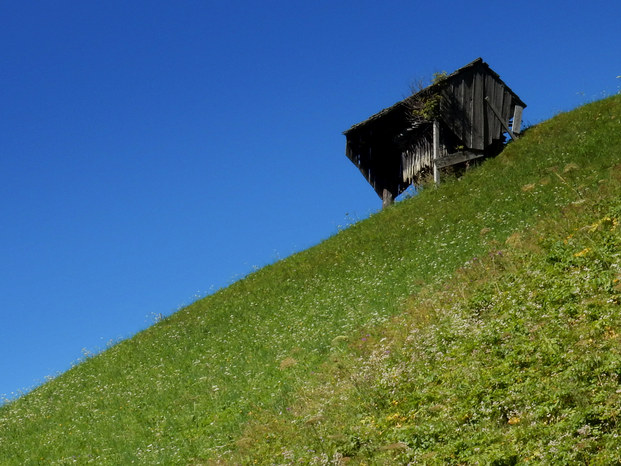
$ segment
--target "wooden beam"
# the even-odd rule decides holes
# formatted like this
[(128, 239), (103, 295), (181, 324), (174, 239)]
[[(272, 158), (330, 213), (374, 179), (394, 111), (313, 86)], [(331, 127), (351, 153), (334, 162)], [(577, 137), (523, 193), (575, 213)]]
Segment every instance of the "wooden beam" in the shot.
[(519, 134), (521, 130), (521, 123), (522, 117), (523, 107), (518, 105), (515, 105), (514, 114), (512, 124), (512, 130), (515, 134)]
[(507, 122), (504, 121), (501, 115), (498, 110), (494, 107), (490, 101), (488, 96), (485, 96), (485, 101), (488, 105), (494, 114), (498, 119), (505, 130), (510, 136), (513, 140), (517, 139), (515, 135), (509, 127)]
[(388, 207), (394, 203), (394, 197), (393, 193), (389, 191), (390, 190), (384, 188), (383, 190), (382, 203), (382, 207), (383, 209)]
[(437, 186), (440, 182), (440, 175), (438, 163), (439, 155), (439, 132), (440, 134), (439, 121), (434, 119), (433, 124), (433, 170), (434, 182)]
[(439, 159), (436, 164), (438, 168), (442, 168), (464, 162), (476, 159), (484, 156), (485, 154), (482, 152), (472, 152), (463, 151), (448, 155)]

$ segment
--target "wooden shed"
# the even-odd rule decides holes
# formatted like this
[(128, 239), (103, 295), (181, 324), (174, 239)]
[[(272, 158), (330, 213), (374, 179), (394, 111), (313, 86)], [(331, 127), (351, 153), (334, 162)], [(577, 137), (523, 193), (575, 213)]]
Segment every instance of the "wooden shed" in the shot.
[(451, 166), (460, 167), (472, 160), (497, 155), (503, 148), (506, 132), (513, 138), (520, 131), (521, 115), (525, 104), (482, 59), (477, 59), (447, 76), (442, 76), (429, 86), (345, 131), (347, 157), (355, 164), (383, 201), (384, 206), (391, 204), (395, 198), (412, 184), (419, 185), (425, 177), (433, 175), (435, 182), (439, 182), (440, 171)]

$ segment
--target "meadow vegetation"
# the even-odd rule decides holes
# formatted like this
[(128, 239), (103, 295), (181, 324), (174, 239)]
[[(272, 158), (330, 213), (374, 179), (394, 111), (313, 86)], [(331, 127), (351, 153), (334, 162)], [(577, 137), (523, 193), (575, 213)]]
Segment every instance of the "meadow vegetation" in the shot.
[(208, 464), (213, 461), (232, 464), (260, 463), (269, 464), (413, 463), (418, 464), (613, 463), (621, 461), (618, 419), (621, 409), (621, 95), (558, 116), (527, 131), (519, 141), (459, 179), (448, 179), (437, 189), (431, 187), (336, 234), (319, 245), (264, 268), (93, 357), (27, 395), (0, 408), (0, 457), (5, 464)]

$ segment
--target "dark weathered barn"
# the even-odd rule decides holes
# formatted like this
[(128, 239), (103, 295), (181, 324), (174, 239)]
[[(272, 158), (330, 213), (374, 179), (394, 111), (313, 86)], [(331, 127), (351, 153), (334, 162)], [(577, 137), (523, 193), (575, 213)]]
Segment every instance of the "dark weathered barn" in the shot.
[(355, 125), (345, 132), (346, 140), (346, 155), (359, 169), (386, 205), (411, 185), (419, 185), (424, 178), (433, 174), (435, 181), (439, 182), (439, 172), (447, 167), (462, 165), (473, 159), (497, 155), (501, 151), (505, 141), (505, 132), (514, 137), (520, 130), (521, 114), (525, 104), (482, 59), (478, 59), (407, 98)]

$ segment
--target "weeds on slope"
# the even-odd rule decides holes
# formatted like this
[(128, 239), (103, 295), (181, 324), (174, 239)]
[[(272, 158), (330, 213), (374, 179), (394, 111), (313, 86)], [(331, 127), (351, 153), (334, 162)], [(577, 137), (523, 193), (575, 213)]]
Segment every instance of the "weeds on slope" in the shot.
[(518, 462), (568, 464), (583, 462), (611, 464), (621, 460), (621, 245), (621, 163), (595, 198), (567, 206), (554, 221), (543, 221), (535, 228), (512, 236), (485, 255), (466, 262), (447, 285), (431, 287), (410, 298), (406, 312), (381, 328), (369, 329), (355, 340), (335, 341), (330, 361), (324, 369), (323, 379), (304, 388), (286, 416), (267, 415), (250, 425), (233, 459), (273, 464), (343, 464), (352, 460), (363, 463), (466, 464), (513, 464)]

